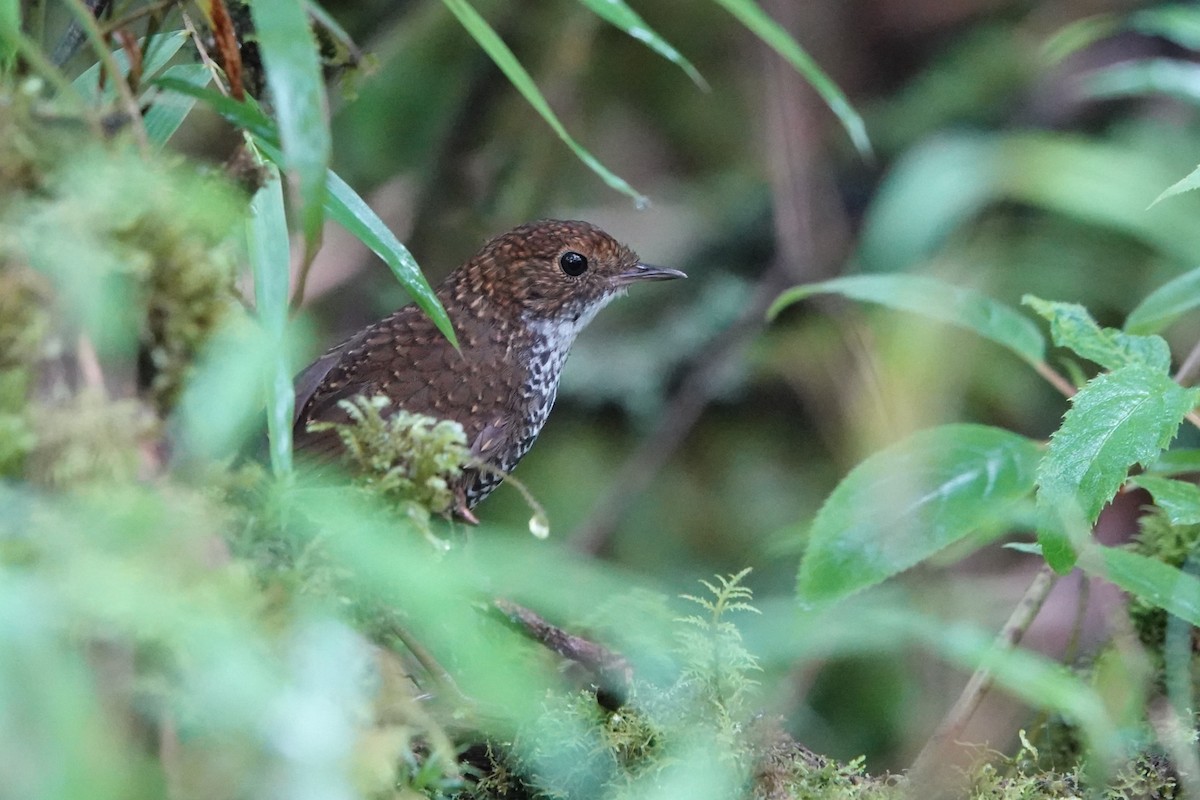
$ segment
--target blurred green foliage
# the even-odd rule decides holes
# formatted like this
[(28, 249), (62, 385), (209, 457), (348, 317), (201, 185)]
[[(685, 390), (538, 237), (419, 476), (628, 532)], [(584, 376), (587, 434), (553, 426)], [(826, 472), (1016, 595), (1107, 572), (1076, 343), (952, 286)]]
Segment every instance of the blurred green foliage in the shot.
[[(1199, 339), (1195, 167), (1200, 158), (1195, 95), (1179, 89), (1196, 48), (1194, 8), (1165, 5), (970, 3), (923, 10), (897, 3), (618, 3), (504, 3), (329, 3), (329, 19), (310, 2), (231, 4), (236, 31), (223, 31), (213, 6), (125, 3), (91, 21), (83, 3), (0, 5), (0, 797), (893, 797), (958, 774), (957, 792), (976, 797), (1068, 796), (1086, 790), (1165, 797), (1195, 786), (1193, 625), (1200, 620), (1200, 583), (1194, 576), (1195, 461), (1162, 453), (1195, 401), (1189, 354)], [(535, 216), (589, 217), (654, 261), (687, 269), (687, 285), (639, 292), (608, 310), (575, 347), (553, 418), (518, 475), (548, 512), (552, 541), (531, 540), (525, 498), (506, 487), (479, 509), (479, 531), (442, 523), (438, 475), (462, 443), (443, 426), (402, 425), (365, 403), (360, 426), (340, 432), (376, 467), (377, 487), (406, 494), (406, 506), (276, 461), (278, 477), (240, 454), (260, 449), (262, 405), (286, 418), (287, 376), (310, 355), (413, 295), (438, 313), (409, 248), (433, 281), (472, 253), (485, 236)], [(1012, 756), (957, 751), (903, 779), (873, 777), (910, 764), (974, 668), (1026, 705), (989, 704), (965, 735)], [(1064, 570), (1076, 559), (1108, 603), (1091, 616), (1064, 579), (1020, 649), (994, 649), (992, 635), (1020, 603), (1042, 555)], [(301, 320), (287, 318), (287, 216), (268, 162), (288, 181), (287, 209), (311, 256), (323, 213), (341, 224), (311, 267)], [(620, 655), (620, 678), (572, 662), (502, 610), (501, 597)], [(247, 77), (264, 67), (271, 94), (245, 103), (206, 86), (233, 88), (232, 69), (200, 64), (179, 12), (185, 11), (207, 56), (228, 59), (221, 36), (240, 36)], [(1021, 730), (1029, 705), (1068, 721), (1052, 773)], [(56, 65), (50, 55), (72, 24), (106, 40)], [(369, 53), (349, 82), (327, 96), (322, 76), (358, 62), (339, 25)], [(862, 136), (827, 71), (863, 109), (876, 160), (861, 159)], [(984, 457), (972, 436), (1001, 437), (1019, 463)], [(653, 204), (641, 213), (604, 184), (636, 186)], [(1141, 485), (1169, 512), (1137, 519)], [(1037, 531), (1043, 548), (1002, 549), (997, 542)], [(1047, 350), (1020, 298), (1051, 323)], [(1132, 594), (1130, 632), (1111, 585)], [(418, 477), (406, 473), (416, 444), (429, 447)], [(1164, 476), (1121, 487), (1132, 467)], [(1061, 670), (1063, 649), (1093, 669)]]

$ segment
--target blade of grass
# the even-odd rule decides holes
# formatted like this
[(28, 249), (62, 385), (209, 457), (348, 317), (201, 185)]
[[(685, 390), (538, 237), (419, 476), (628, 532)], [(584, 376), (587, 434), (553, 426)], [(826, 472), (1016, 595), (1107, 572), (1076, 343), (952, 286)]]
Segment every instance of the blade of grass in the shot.
[(710, 91), (708, 83), (690, 61), (653, 29), (631, 8), (622, 0), (579, 0), (588, 8), (603, 19), (645, 44), (660, 55), (678, 66), (704, 91)]
[(782, 56), (808, 81), (838, 118), (858, 151), (865, 157), (871, 157), (872, 150), (864, 122), (835, 83), (785, 29), (773, 20), (752, 0), (715, 0), (752, 32)]
[(610, 187), (631, 197), (640, 209), (649, 204), (648, 198), (638, 192), (629, 184), (606, 167), (570, 135), (555, 114), (529, 74), (519, 62), (513, 53), (489, 24), (466, 0), (442, 0), (447, 7), (529, 103), (559, 137), (585, 165), (600, 177)]
[(281, 182), (274, 168), (269, 168), (272, 175), (257, 192), (251, 202), (251, 214), (247, 224), (249, 259), (253, 270), (257, 315), (273, 346), (272, 368), (267, 378), (268, 431), (272, 469), (278, 477), (290, 474), (292, 465), (292, 425), (294, 406), (294, 395), (285, 342), (288, 314), (288, 286), (290, 267), (288, 230)]

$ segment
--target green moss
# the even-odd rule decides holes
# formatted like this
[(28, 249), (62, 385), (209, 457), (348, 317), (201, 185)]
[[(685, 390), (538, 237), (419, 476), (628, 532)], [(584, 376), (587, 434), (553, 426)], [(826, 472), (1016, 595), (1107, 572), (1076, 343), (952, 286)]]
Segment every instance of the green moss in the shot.
[(63, 488), (92, 483), (111, 484), (131, 482), (137, 479), (143, 460), (142, 447), (149, 447), (159, 424), (150, 409), (135, 400), (111, 401), (94, 392), (85, 391), (58, 404), (36, 406), (32, 411), (34, 442), (27, 456), (26, 479), (45, 487)]

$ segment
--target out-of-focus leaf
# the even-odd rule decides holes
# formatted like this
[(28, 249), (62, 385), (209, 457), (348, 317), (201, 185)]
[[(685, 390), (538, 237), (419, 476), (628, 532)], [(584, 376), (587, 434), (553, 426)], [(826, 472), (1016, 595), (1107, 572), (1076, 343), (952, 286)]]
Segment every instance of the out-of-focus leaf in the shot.
[(784, 292), (769, 308), (768, 317), (773, 318), (785, 307), (814, 294), (831, 293), (907, 311), (973, 331), (982, 336), (1007, 348), (1026, 361), (1036, 363), (1044, 359), (1045, 341), (1033, 322), (1009, 307), (975, 291), (951, 285), (930, 277), (914, 275), (860, 275), (839, 278), (795, 287)]
[(1075, 21), (1061, 28), (1042, 45), (1042, 54), (1049, 64), (1057, 63), (1068, 56), (1120, 30), (1120, 22), (1115, 15), (1102, 14)]
[(1048, 563), (1062, 573), (1073, 567), (1076, 555), (1070, 541), (1071, 515), (1078, 511), (1082, 522), (1090, 526), (1126, 479), (1129, 468), (1136, 464), (1149, 464), (1173, 439), (1185, 414), (1196, 405), (1200, 392), (1181, 387), (1162, 372), (1133, 362), (1093, 379), (1075, 395), (1061, 427), (1052, 437), (1045, 456), (1038, 468), (1039, 539)]
[(1147, 468), (1147, 472), (1164, 475), (1168, 475), (1195, 472), (1200, 472), (1200, 448), (1176, 448), (1161, 454), (1157, 460)]
[(1191, 265), (1200, 249), (1200, 195), (1186, 194), (1147, 213), (1146, 206), (1178, 177), (1177, 170), (1144, 151), (1061, 135), (1040, 134), (960, 135), (937, 137), (903, 158), (887, 176), (867, 214), (858, 255), (866, 270), (876, 272), (903, 271), (936, 253), (950, 233), (992, 203), (1010, 199), (1128, 234), (1183, 264)]
[(1027, 294), (1022, 301), (1050, 322), (1052, 338), (1057, 346), (1069, 348), (1078, 355), (1111, 370), (1128, 365), (1141, 365), (1165, 374), (1170, 368), (1171, 356), (1168, 344), (1161, 337), (1132, 335), (1118, 329), (1101, 328), (1082, 305), (1041, 299)]
[[(145, 113), (143, 120), (149, 142), (159, 146), (164, 145), (178, 129), (195, 104), (196, 98), (189, 96), (175, 96), (171, 94), (161, 94)], [(205, 65), (182, 64), (168, 68), (164, 73), (164, 77), (180, 80), (200, 88), (207, 86), (211, 79), (211, 73)]]
[(1013, 505), (1032, 491), (1041, 447), (1027, 438), (1001, 429), (975, 425), (950, 425), (921, 432), (866, 459), (851, 471), (826, 500), (810, 529), (807, 549), (800, 570), (798, 589), (802, 601), (813, 602), (834, 600), (894, 576), (964, 537), (1003, 526)]
[(1167, 39), (1188, 50), (1200, 50), (1200, 9), (1191, 4), (1178, 3), (1154, 8), (1148, 8), (1137, 11), (1130, 15), (1129, 27), (1143, 34)]
[[(161, 71), (180, 49), (188, 36), (187, 31), (174, 31), (154, 37), (152, 43), (144, 39), (138, 41), (141, 47), (145, 47), (149, 56), (142, 65), (142, 77), (144, 81), (155, 76)], [(111, 99), (117, 96), (112, 81), (107, 81), (104, 88), (100, 88), (101, 65), (98, 61), (73, 80), (73, 85), (89, 98), (94, 100), (102, 95)], [(128, 74), (129, 66), (128, 53), (123, 49), (116, 49), (112, 53), (124, 76)]]
[(1151, 605), (1161, 608), (1195, 626), (1200, 626), (1200, 579), (1161, 561), (1124, 549), (1096, 545), (1096, 550), (1080, 560), (1080, 566), (1087, 572), (1104, 578)]
[(1130, 313), (1126, 320), (1125, 329), (1131, 333), (1140, 334), (1154, 333), (1165, 328), (1185, 313), (1200, 305), (1200, 267), (1175, 278), (1152, 292), (1141, 301)]
[(1130, 483), (1146, 490), (1153, 496), (1155, 503), (1163, 512), (1172, 525), (1187, 525), (1200, 524), (1200, 487), (1193, 483), (1153, 475), (1143, 474), (1130, 478)]
[(319, 239), (323, 220), (327, 172), (331, 147), (331, 139), (326, 119), (326, 100), (319, 56), (303, 0), (270, 0), (251, 3), (250, 8), (255, 26), (257, 41), (265, 67), (286, 164), (285, 171), (296, 183), (297, 213), (310, 255)]
[(678, 66), (701, 88), (708, 92), (709, 86), (696, 68), (674, 47), (655, 31), (629, 6), (622, 0), (579, 0), (596, 14), (632, 37), (644, 43), (660, 55)]
[(871, 155), (871, 146), (865, 124), (838, 87), (788, 32), (772, 19), (752, 0), (715, 0), (752, 32), (782, 56), (809, 82), (838, 118), (861, 155)]
[(1182, 179), (1173, 184), (1166, 189), (1153, 201), (1152, 206), (1157, 204), (1161, 201), (1170, 197), (1200, 188), (1200, 165), (1198, 167)]
[(285, 343), (287, 325), (290, 266), (288, 230), (281, 183), (276, 175), (264, 183), (251, 201), (248, 229), (249, 258), (254, 274), (256, 308), (260, 322), (273, 346), (273, 356), (270, 370), (266, 376), (266, 392), (271, 460), (276, 475), (290, 474), (292, 461), (292, 427), (294, 412), (294, 393)]
[(629, 184), (606, 167), (570, 135), (554, 113), (528, 73), (495, 31), (466, 0), (442, 0), (469, 33), (556, 134), (575, 154), (578, 158), (612, 188), (631, 197), (640, 208), (648, 205), (648, 199)]
[(1081, 77), (1080, 89), (1086, 96), (1099, 99), (1109, 99), (1152, 94), (1164, 94), (1194, 105), (1200, 104), (1200, 65), (1174, 59), (1158, 58), (1118, 63), (1089, 73)]

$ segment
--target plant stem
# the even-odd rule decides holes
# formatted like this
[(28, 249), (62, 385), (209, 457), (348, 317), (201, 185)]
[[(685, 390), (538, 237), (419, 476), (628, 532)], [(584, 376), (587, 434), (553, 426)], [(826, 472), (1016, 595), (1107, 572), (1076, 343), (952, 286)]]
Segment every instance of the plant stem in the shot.
[(107, 45), (105, 36), (92, 13), (82, 0), (65, 0), (67, 7), (83, 30), (99, 59), (109, 74), (129, 118), (137, 144), (143, 152), (149, 152), (149, 141), (143, 123), (139, 107), (130, 87), (122, 75), (118, 63)]
[[(917, 776), (929, 776), (950, 743), (957, 739), (991, 687), (993, 680), (992, 672), (986, 667), (979, 667), (971, 677), (958, 699), (919, 754), (910, 770), (910, 774)], [(1049, 567), (1043, 564), (995, 640), (993, 647), (997, 650), (1010, 650), (1017, 645), (1036, 616), (1058, 577)]]

